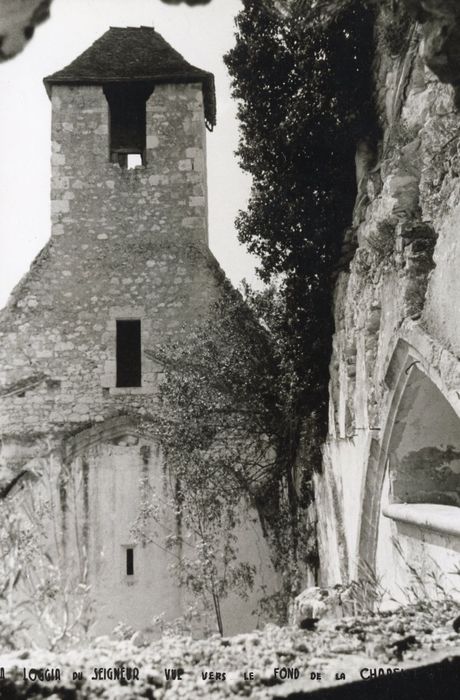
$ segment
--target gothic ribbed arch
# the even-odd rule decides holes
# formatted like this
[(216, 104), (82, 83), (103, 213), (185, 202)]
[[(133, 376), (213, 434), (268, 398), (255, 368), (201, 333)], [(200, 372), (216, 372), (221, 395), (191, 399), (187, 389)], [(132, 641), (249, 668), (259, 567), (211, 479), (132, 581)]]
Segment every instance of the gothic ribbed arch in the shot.
[[(427, 335), (422, 331), (416, 332), (412, 331), (409, 336), (412, 341), (420, 339), (420, 343), (410, 343), (404, 338), (399, 338), (395, 346), (385, 374), (385, 382), (388, 392), (384, 407), (381, 414), (381, 431), (378, 438), (372, 438), (369, 447), (367, 468), (364, 481), (361, 515), (359, 529), (358, 552), (358, 570), (363, 566), (370, 566), (375, 572), (379, 522), (380, 516), (382, 491), (388, 457), (396, 421), (405, 394), (414, 372), (422, 372), (439, 390), (446, 401), (460, 418), (460, 397), (451, 387), (451, 382), (446, 381), (445, 374), (449, 374), (449, 369), (458, 362), (448, 351), (441, 349), (431, 338), (427, 343)], [(437, 368), (432, 367), (435, 355), (438, 359)], [(444, 352), (446, 359), (443, 363), (441, 358)]]

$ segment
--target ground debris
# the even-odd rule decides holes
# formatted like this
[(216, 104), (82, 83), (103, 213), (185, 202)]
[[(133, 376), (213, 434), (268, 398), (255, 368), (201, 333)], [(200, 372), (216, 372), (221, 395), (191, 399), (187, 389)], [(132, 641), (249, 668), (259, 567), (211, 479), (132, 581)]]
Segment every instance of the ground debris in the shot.
[[(361, 669), (384, 669), (385, 674), (404, 664), (427, 663), (436, 652), (460, 653), (460, 636), (455, 627), (459, 612), (458, 605), (451, 598), (435, 602), (423, 601), (382, 614), (372, 614), (327, 621), (322, 619), (320, 629), (306, 630), (269, 624), (264, 629), (227, 638), (215, 635), (205, 640), (167, 634), (159, 640), (139, 646), (137, 638), (120, 641), (102, 637), (79, 647), (56, 653), (46, 651), (23, 649), (3, 655), (0, 660), (6, 678), (0, 680), (0, 698), (48, 697), (76, 700), (95, 698), (110, 700), (145, 697), (154, 700), (209, 698), (216, 699), (246, 697), (264, 700), (289, 692), (289, 688), (300, 688), (305, 691), (318, 689), (323, 684), (331, 685), (360, 679)], [(24, 680), (24, 669), (60, 669), (60, 678), (56, 680)], [(110, 678), (103, 671), (116, 667), (139, 669), (139, 678)]]

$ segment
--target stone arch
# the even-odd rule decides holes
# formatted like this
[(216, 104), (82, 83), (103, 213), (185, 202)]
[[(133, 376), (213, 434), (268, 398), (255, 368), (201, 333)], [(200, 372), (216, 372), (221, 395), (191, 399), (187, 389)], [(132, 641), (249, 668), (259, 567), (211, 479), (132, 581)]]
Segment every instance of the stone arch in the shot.
[[(182, 524), (172, 500), (176, 483), (166, 466), (153, 430), (149, 431), (148, 422), (135, 414), (111, 417), (83, 429), (63, 442), (61, 453), (56, 454), (57, 469), (64, 465), (64, 472), (77, 482), (76, 499), (69, 485), (67, 498), (69, 506), (65, 516), (69, 523), (75, 508), (78, 512), (79, 541), (88, 555), (88, 578), (97, 611), (96, 634), (110, 633), (119, 620), (141, 630), (152, 619), (160, 615), (170, 622), (183, 614), (191, 603), (196, 603), (187, 587), (181, 586), (176, 573), (171, 568), (182, 555), (194, 557), (188, 539), (174, 548), (165, 544), (168, 535), (171, 540), (179, 540)], [(233, 594), (222, 602), (222, 615), (231, 633), (250, 628), (258, 622), (254, 612), (259, 601), (261, 585), (271, 594), (277, 577), (271, 565), (268, 546), (255, 512), (250, 511), (252, 520), (245, 516), (235, 534), (239, 541), (238, 550), (241, 559), (255, 564), (257, 571), (257, 583), (246, 601)], [(74, 527), (66, 526), (66, 548), (73, 560), (79, 561)], [(206, 629), (208, 612), (203, 611), (202, 617), (194, 622), (200, 634)], [(214, 624), (211, 616), (208, 624)]]
[[(401, 333), (394, 343), (384, 380), (385, 390), (379, 434), (371, 438), (369, 449), (367, 469), (364, 479), (361, 515), (358, 544), (358, 567), (368, 565), (375, 571), (383, 486), (388, 464), (393, 459), (393, 471), (392, 478), (396, 479), (396, 490), (393, 499), (400, 502), (454, 504), (455, 498), (447, 493), (457, 477), (444, 489), (435, 488), (435, 479), (430, 485), (429, 469), (442, 471), (447, 461), (456, 460), (457, 445), (460, 451), (460, 421), (458, 425), (458, 437), (452, 442), (453, 421), (460, 420), (460, 395), (457, 390), (459, 373), (459, 362), (455, 357), (414, 325), (401, 328)], [(423, 472), (423, 462), (425, 466), (425, 489), (410, 483), (410, 470), (417, 458), (419, 475)], [(429, 425), (429, 413), (442, 409), (450, 422), (450, 429), (439, 420), (436, 425)], [(416, 457), (416, 443), (424, 429), (427, 431), (420, 449), (422, 453)], [(416, 412), (421, 411), (424, 401), (430, 405), (423, 415), (417, 417)], [(417, 429), (417, 420), (421, 421)]]
[(138, 423), (140, 422), (133, 417), (128, 415), (109, 418), (88, 428), (82, 430), (64, 441), (63, 446), (64, 460), (69, 462), (81, 455), (93, 446), (103, 442), (109, 442), (118, 440), (124, 437), (138, 437), (140, 433)]
[(460, 506), (460, 444), (460, 426), (459, 417), (442, 393), (427, 375), (419, 369), (416, 363), (410, 369), (404, 392), (398, 407), (398, 412), (394, 423), (388, 451), (388, 465), (391, 488), (391, 503), (429, 503), (445, 505)]

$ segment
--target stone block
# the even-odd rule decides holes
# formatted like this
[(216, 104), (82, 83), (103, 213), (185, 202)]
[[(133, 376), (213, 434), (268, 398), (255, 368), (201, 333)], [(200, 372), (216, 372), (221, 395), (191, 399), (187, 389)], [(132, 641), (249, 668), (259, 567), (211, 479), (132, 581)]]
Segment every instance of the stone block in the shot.
[(350, 613), (348, 599), (347, 588), (337, 585), (336, 587), (328, 589), (329, 588), (311, 587), (306, 589), (295, 598), (290, 606), (289, 617), (290, 624), (305, 629), (313, 629), (321, 618), (339, 618)]
[(192, 170), (192, 163), (191, 159), (183, 159), (185, 160), (180, 160), (178, 163), (178, 167), (179, 171), (183, 172), (184, 171), (188, 171)]
[(204, 157), (202, 153), (200, 153), (194, 158), (193, 165), (193, 169), (198, 172), (201, 172), (205, 170), (205, 164)]
[(52, 184), (51, 182), (52, 189), (68, 189), (69, 185), (69, 177), (60, 176), (58, 177), (52, 178)]
[(51, 160), (52, 167), (53, 166), (57, 166), (64, 165), (66, 161), (65, 156), (64, 154), (58, 153), (54, 152), (56, 153), (52, 153)]
[(181, 222), (183, 227), (186, 228), (194, 228), (202, 223), (202, 221), (200, 217), (188, 216), (190, 217), (184, 217)]
[(51, 200), (51, 212), (53, 216), (60, 213), (68, 213), (70, 208), (68, 200), (58, 199), (60, 200)]
[(159, 139), (157, 135), (155, 134), (147, 134), (146, 144), (148, 149), (154, 149), (158, 148), (159, 144)]

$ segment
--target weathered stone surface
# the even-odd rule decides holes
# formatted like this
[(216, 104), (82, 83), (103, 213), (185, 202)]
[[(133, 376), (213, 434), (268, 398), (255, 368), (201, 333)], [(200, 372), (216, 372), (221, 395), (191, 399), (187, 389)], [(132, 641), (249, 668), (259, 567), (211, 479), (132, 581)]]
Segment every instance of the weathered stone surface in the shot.
[[(205, 170), (192, 182), (181, 168), (186, 150), (194, 147), (194, 158), (186, 159), (192, 169), (194, 160), (203, 154), (205, 137), (201, 86), (159, 85), (147, 105), (148, 134), (154, 133), (159, 142), (154, 151), (147, 149), (147, 166), (128, 170), (108, 161), (107, 128), (103, 137), (97, 129), (107, 125), (108, 107), (101, 86), (53, 87), (53, 150), (61, 157), (52, 164), (52, 238), (14, 292), (1, 317), (0, 385), (5, 393), (0, 410), (2, 433), (42, 431), (104, 419), (129, 407), (130, 412), (146, 410), (157, 383), (157, 372), (148, 356), (143, 355), (143, 386), (135, 392), (115, 388), (115, 318), (141, 318), (144, 349), (153, 347), (189, 321), (200, 316), (215, 296), (224, 276), (207, 248), (206, 197)], [(7, 388), (41, 373), (60, 383), (58, 391), (44, 383), (24, 387), (23, 396)], [(193, 127), (185, 129), (190, 119)], [(168, 182), (174, 176), (174, 187)]]
[[(0, 679), (0, 692), (6, 697), (30, 697), (32, 684), (23, 679), (23, 668), (62, 668), (61, 682), (35, 682), (33, 688), (36, 695), (54, 694), (75, 700), (84, 697), (162, 697), (168, 700), (183, 698), (250, 698), (256, 700), (271, 700), (281, 698), (323, 697), (352, 698), (393, 698), (391, 680), (410, 672), (459, 655), (460, 637), (451, 624), (458, 611), (450, 600), (431, 604), (421, 603), (382, 614), (367, 614), (324, 623), (322, 630), (310, 631), (267, 625), (264, 629), (224, 638), (216, 634), (207, 639), (193, 639), (185, 630), (181, 633), (166, 630), (161, 638), (144, 645), (139, 635), (113, 640), (103, 637), (63, 653), (40, 650), (18, 650), (1, 655), (6, 679)], [(139, 668), (139, 679), (121, 685), (119, 681), (107, 678), (92, 678), (94, 667), (110, 668), (117, 665)], [(182, 681), (167, 679), (164, 670), (173, 667), (183, 669)], [(445, 675), (437, 680), (433, 700), (437, 700), (448, 670), (445, 663), (441, 668)], [(401, 697), (418, 698), (426, 695), (412, 694), (414, 687), (412, 678)], [(214, 670), (226, 675), (216, 682), (201, 675)], [(458, 661), (456, 661), (453, 683), (452, 696), (458, 687)], [(383, 694), (378, 696), (374, 691), (386, 680)], [(82, 671), (82, 680), (74, 679), (72, 672)], [(297, 678), (292, 680), (295, 669)]]
[(290, 623), (296, 626), (306, 627), (309, 622), (313, 628), (314, 624), (326, 614), (327, 606), (325, 600), (329, 594), (327, 589), (322, 589), (318, 587), (312, 587), (305, 590), (293, 600), (290, 612)]
[[(375, 64), (375, 85), (383, 133), (375, 164), (367, 170), (360, 169), (360, 190), (366, 192), (351, 230), (346, 232), (343, 268), (337, 279), (334, 301), (335, 325), (331, 363), (329, 436), (324, 448), (324, 474), (315, 477), (322, 576), (319, 583), (325, 586), (360, 578), (362, 565), (370, 566), (386, 593), (390, 590), (400, 602), (411, 587), (422, 588), (441, 576), (441, 585), (453, 589), (457, 584), (454, 572), (460, 564), (460, 543), (455, 538), (396, 524), (381, 516), (382, 504), (406, 500), (456, 505), (459, 499), (457, 454), (460, 443), (460, 327), (458, 317), (460, 246), (458, 233), (460, 222), (460, 121), (451, 84), (457, 82), (457, 23), (460, 11), (459, 2), (413, 2), (418, 20), (424, 23), (425, 40), (415, 27), (405, 55), (392, 58), (382, 44), (378, 44)], [(427, 44), (426, 33), (433, 30), (436, 21), (447, 44)], [(431, 45), (433, 52), (428, 62), (436, 78), (423, 61)], [(377, 29), (389, 18), (381, 14)], [(420, 573), (419, 581), (414, 581), (414, 570)], [(355, 250), (347, 245), (356, 240)]]
[(409, 11), (423, 26), (423, 34), (424, 40), (422, 54), (426, 63), (442, 82), (449, 83), (456, 87), (460, 85), (460, 3), (456, 0), (404, 0)]
[(336, 619), (341, 618), (353, 612), (353, 606), (350, 595), (351, 591), (350, 587), (345, 587), (338, 585), (333, 588), (309, 587), (295, 597), (291, 605), (289, 618), (292, 625), (305, 629), (314, 629), (317, 622), (323, 618), (330, 619)]

